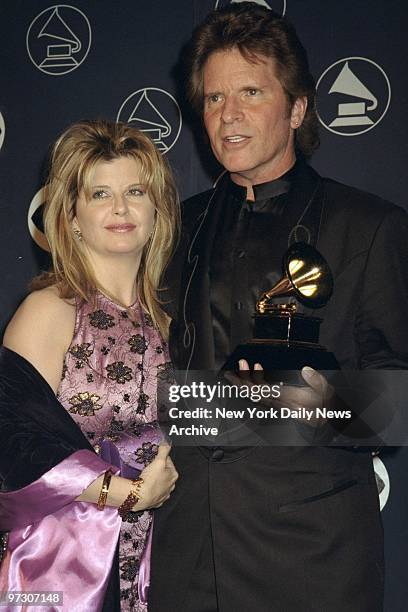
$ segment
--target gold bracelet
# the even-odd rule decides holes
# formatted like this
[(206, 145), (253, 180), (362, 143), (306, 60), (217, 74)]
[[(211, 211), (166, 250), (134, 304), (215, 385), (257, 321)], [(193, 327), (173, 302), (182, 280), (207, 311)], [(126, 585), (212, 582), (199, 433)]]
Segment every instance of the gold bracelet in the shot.
[(118, 509), (118, 513), (122, 519), (125, 519), (127, 515), (131, 510), (134, 505), (140, 500), (140, 488), (144, 481), (143, 478), (139, 478), (131, 481), (131, 487), (134, 487), (134, 490), (131, 490), (128, 495), (124, 501)]
[(104, 476), (100, 493), (97, 504), (97, 508), (102, 511), (105, 507), (107, 499), (112, 474), (110, 470), (107, 470), (104, 475)]

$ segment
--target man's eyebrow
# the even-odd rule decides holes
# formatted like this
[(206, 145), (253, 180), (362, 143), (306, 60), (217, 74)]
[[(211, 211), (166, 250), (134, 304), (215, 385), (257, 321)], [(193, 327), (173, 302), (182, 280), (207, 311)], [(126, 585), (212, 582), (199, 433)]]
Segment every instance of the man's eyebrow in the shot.
[(254, 89), (264, 89), (268, 87), (270, 87), (273, 85), (268, 81), (264, 81), (260, 82), (257, 82), (249, 83), (243, 86), (242, 88), (243, 90)]
[(205, 91), (204, 93), (204, 97), (209, 97), (215, 95), (219, 95), (222, 93), (218, 90), (213, 90), (215, 91)]
[[(252, 89), (256, 89), (259, 90), (264, 89), (269, 86), (269, 83), (249, 83), (247, 84), (242, 86), (239, 91), (247, 91)], [(205, 98), (216, 95), (223, 95), (223, 92), (220, 90), (213, 90), (211, 91), (204, 91), (204, 94), (203, 94)]]

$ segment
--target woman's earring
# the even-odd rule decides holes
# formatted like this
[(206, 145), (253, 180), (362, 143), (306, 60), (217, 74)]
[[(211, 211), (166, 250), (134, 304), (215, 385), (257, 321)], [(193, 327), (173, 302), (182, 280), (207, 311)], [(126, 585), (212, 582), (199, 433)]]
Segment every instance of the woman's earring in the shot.
[(73, 232), (77, 240), (82, 240), (82, 233), (79, 228), (75, 228), (74, 227)]

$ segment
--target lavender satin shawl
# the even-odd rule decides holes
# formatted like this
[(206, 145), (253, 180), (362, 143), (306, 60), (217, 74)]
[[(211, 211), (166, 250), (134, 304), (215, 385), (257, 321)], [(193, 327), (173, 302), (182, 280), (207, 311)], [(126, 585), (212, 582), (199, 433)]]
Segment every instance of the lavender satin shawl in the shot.
[[(0, 590), (64, 590), (64, 609), (91, 612), (103, 609), (106, 586), (109, 591), (110, 610), (119, 610), (119, 592), (114, 587), (111, 572), (120, 526), (117, 510), (108, 508), (103, 512), (98, 511), (95, 505), (74, 501), (91, 482), (111, 466), (95, 454), (89, 443), (67, 412), (58, 402), (51, 388), (35, 368), (19, 354), (0, 346), (0, 531), (10, 531), (6, 555), (0, 566)], [(53, 608), (37, 606), (32, 609), (49, 611)]]
[[(7, 554), (0, 566), (0, 590), (64, 590), (64, 610), (101, 611), (119, 534), (121, 521), (116, 509), (106, 507), (102, 513), (93, 504), (74, 501), (90, 483), (109, 468), (127, 478), (136, 478), (144, 466), (139, 464), (134, 451), (145, 442), (159, 444), (163, 437), (157, 424), (146, 424), (142, 435), (137, 438), (124, 432), (114, 441), (102, 442), (101, 456), (96, 455), (78, 427), (57, 400), (51, 388), (32, 365), (13, 351), (0, 347), (0, 531), (10, 531)], [(139, 598), (146, 603), (149, 583), (152, 530), (151, 526), (141, 562), (139, 573)]]
[[(94, 504), (74, 501), (98, 476), (105, 472), (110, 466), (91, 451), (79, 450), (50, 470), (36, 481), (17, 491), (0, 493), (0, 528), (10, 532), (6, 555), (0, 567), (0, 591), (46, 591), (63, 591), (64, 609), (77, 612), (89, 612), (101, 610), (119, 534), (121, 520), (115, 508), (107, 508), (101, 513)], [(36, 610), (46, 611), (62, 609), (36, 606)], [(11, 606), (3, 609), (16, 611), (16, 607)]]

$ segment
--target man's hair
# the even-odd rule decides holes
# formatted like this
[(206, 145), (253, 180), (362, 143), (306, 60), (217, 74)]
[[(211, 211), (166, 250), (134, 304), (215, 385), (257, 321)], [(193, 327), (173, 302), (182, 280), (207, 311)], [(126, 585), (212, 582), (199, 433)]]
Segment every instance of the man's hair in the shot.
[(124, 157), (136, 160), (140, 167), (140, 181), (146, 186), (148, 195), (155, 207), (155, 221), (153, 234), (144, 248), (136, 280), (139, 298), (162, 333), (166, 333), (167, 321), (157, 296), (157, 291), (162, 273), (171, 255), (179, 223), (179, 202), (174, 180), (169, 165), (150, 139), (140, 131), (124, 123), (100, 120), (96, 121), (82, 121), (72, 125), (59, 137), (52, 150), (49, 176), (46, 186), (46, 200), (44, 226), (53, 261), (53, 271), (36, 277), (31, 285), (34, 290), (56, 283), (62, 298), (77, 296), (87, 301), (93, 300), (98, 286), (97, 282), (81, 241), (74, 237), (72, 222), (76, 214), (76, 203), (80, 192), (89, 197), (93, 170), (98, 162), (115, 160)]
[(195, 110), (201, 115), (203, 108), (203, 70), (210, 55), (215, 52), (237, 48), (247, 61), (257, 62), (264, 57), (274, 60), (278, 78), (287, 96), (291, 108), (297, 98), (305, 96), (308, 102), (307, 109), (302, 125), (296, 130), (296, 146), (305, 156), (309, 156), (319, 147), (318, 122), (316, 110), (316, 92), (314, 79), (310, 72), (306, 52), (299, 39), (293, 26), (285, 19), (273, 11), (250, 2), (242, 2), (212, 11), (203, 22), (195, 30), (189, 43), (188, 64), (188, 97)]

